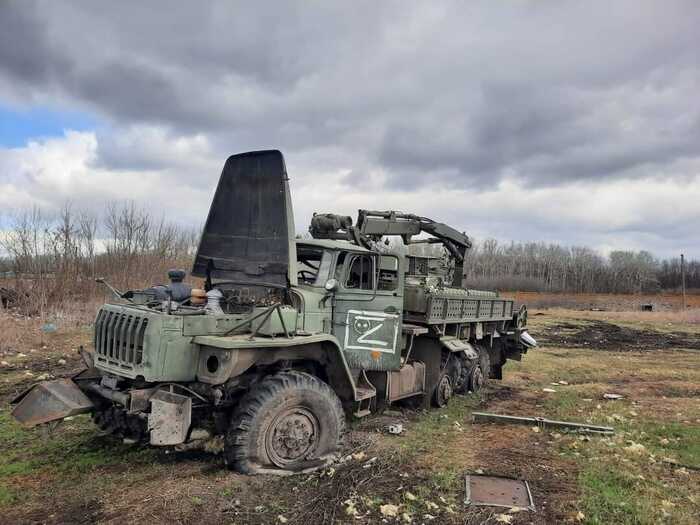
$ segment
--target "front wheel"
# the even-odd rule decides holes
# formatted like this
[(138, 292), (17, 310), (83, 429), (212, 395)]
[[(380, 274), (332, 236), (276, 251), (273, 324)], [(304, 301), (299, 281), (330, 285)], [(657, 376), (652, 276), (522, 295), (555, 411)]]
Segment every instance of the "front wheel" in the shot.
[(253, 387), (241, 400), (234, 414), (225, 441), (224, 455), (227, 466), (245, 473), (255, 473), (262, 469), (276, 469), (296, 471), (322, 464), (323, 460), (338, 453), (345, 426), (344, 414), (340, 401), (334, 391), (325, 383), (316, 377), (306, 373), (294, 371), (286, 371), (267, 377)]

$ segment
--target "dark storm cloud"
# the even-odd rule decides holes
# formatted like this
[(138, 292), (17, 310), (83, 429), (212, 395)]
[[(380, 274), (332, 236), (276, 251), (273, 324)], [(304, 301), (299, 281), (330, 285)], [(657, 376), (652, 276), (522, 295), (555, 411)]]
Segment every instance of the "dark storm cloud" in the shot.
[(20, 89), (38, 87), (42, 89), (48, 89), (53, 76), (60, 71), (64, 74), (70, 70), (73, 62), (67, 57), (56, 52), (47, 34), (48, 25), (31, 3), (9, 2), (0, 4), (0, 70), (17, 82)]

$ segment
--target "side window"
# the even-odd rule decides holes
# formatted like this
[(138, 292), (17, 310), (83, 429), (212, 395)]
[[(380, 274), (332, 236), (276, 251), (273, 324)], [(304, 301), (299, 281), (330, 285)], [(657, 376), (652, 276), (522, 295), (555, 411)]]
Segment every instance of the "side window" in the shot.
[(368, 255), (352, 255), (348, 273), (345, 283), (345, 288), (352, 289), (373, 290), (374, 286), (373, 258)]
[(340, 252), (337, 257), (336, 266), (334, 276), (338, 283), (342, 283), (344, 278), (343, 274), (345, 259), (348, 252)]
[(398, 259), (394, 256), (383, 255), (379, 258), (380, 262), (378, 276), (378, 290), (383, 291), (395, 291), (398, 287)]

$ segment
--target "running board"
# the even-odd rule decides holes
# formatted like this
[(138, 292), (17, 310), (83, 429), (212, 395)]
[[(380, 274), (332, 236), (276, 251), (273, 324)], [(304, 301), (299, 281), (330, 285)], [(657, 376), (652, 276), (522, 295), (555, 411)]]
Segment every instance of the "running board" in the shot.
[(358, 378), (358, 382), (355, 388), (355, 394), (356, 410), (352, 413), (356, 418), (361, 418), (371, 414), (371, 406), (372, 402), (376, 397), (376, 389), (368, 379), (364, 370), (362, 370)]

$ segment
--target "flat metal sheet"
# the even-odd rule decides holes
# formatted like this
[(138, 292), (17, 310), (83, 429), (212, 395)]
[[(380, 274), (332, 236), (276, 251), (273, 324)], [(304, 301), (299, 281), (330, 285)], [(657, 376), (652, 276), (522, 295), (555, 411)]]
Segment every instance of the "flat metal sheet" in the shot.
[(93, 408), (93, 404), (89, 399), (72, 380), (65, 378), (38, 383), (17, 398), (17, 403), (12, 412), (12, 416), (23, 425), (30, 427), (82, 413), (90, 412)]
[(526, 481), (503, 477), (480, 475), (471, 475), (467, 474), (465, 479), (466, 493), (465, 503), (469, 505), (504, 507), (535, 511), (535, 507), (529, 487)]
[(190, 397), (165, 391), (160, 389), (150, 398), (151, 410), (148, 419), (148, 428), (150, 432), (150, 444), (159, 446), (180, 444), (185, 441), (191, 422), (192, 401)]
[(243, 153), (229, 157), (225, 164), (213, 199), (194, 262), (192, 276), (205, 277), (209, 271), (212, 278), (255, 283), (267, 283), (286, 287), (291, 245), (294, 239), (294, 228), (285, 162), (281, 152), (274, 150)]

